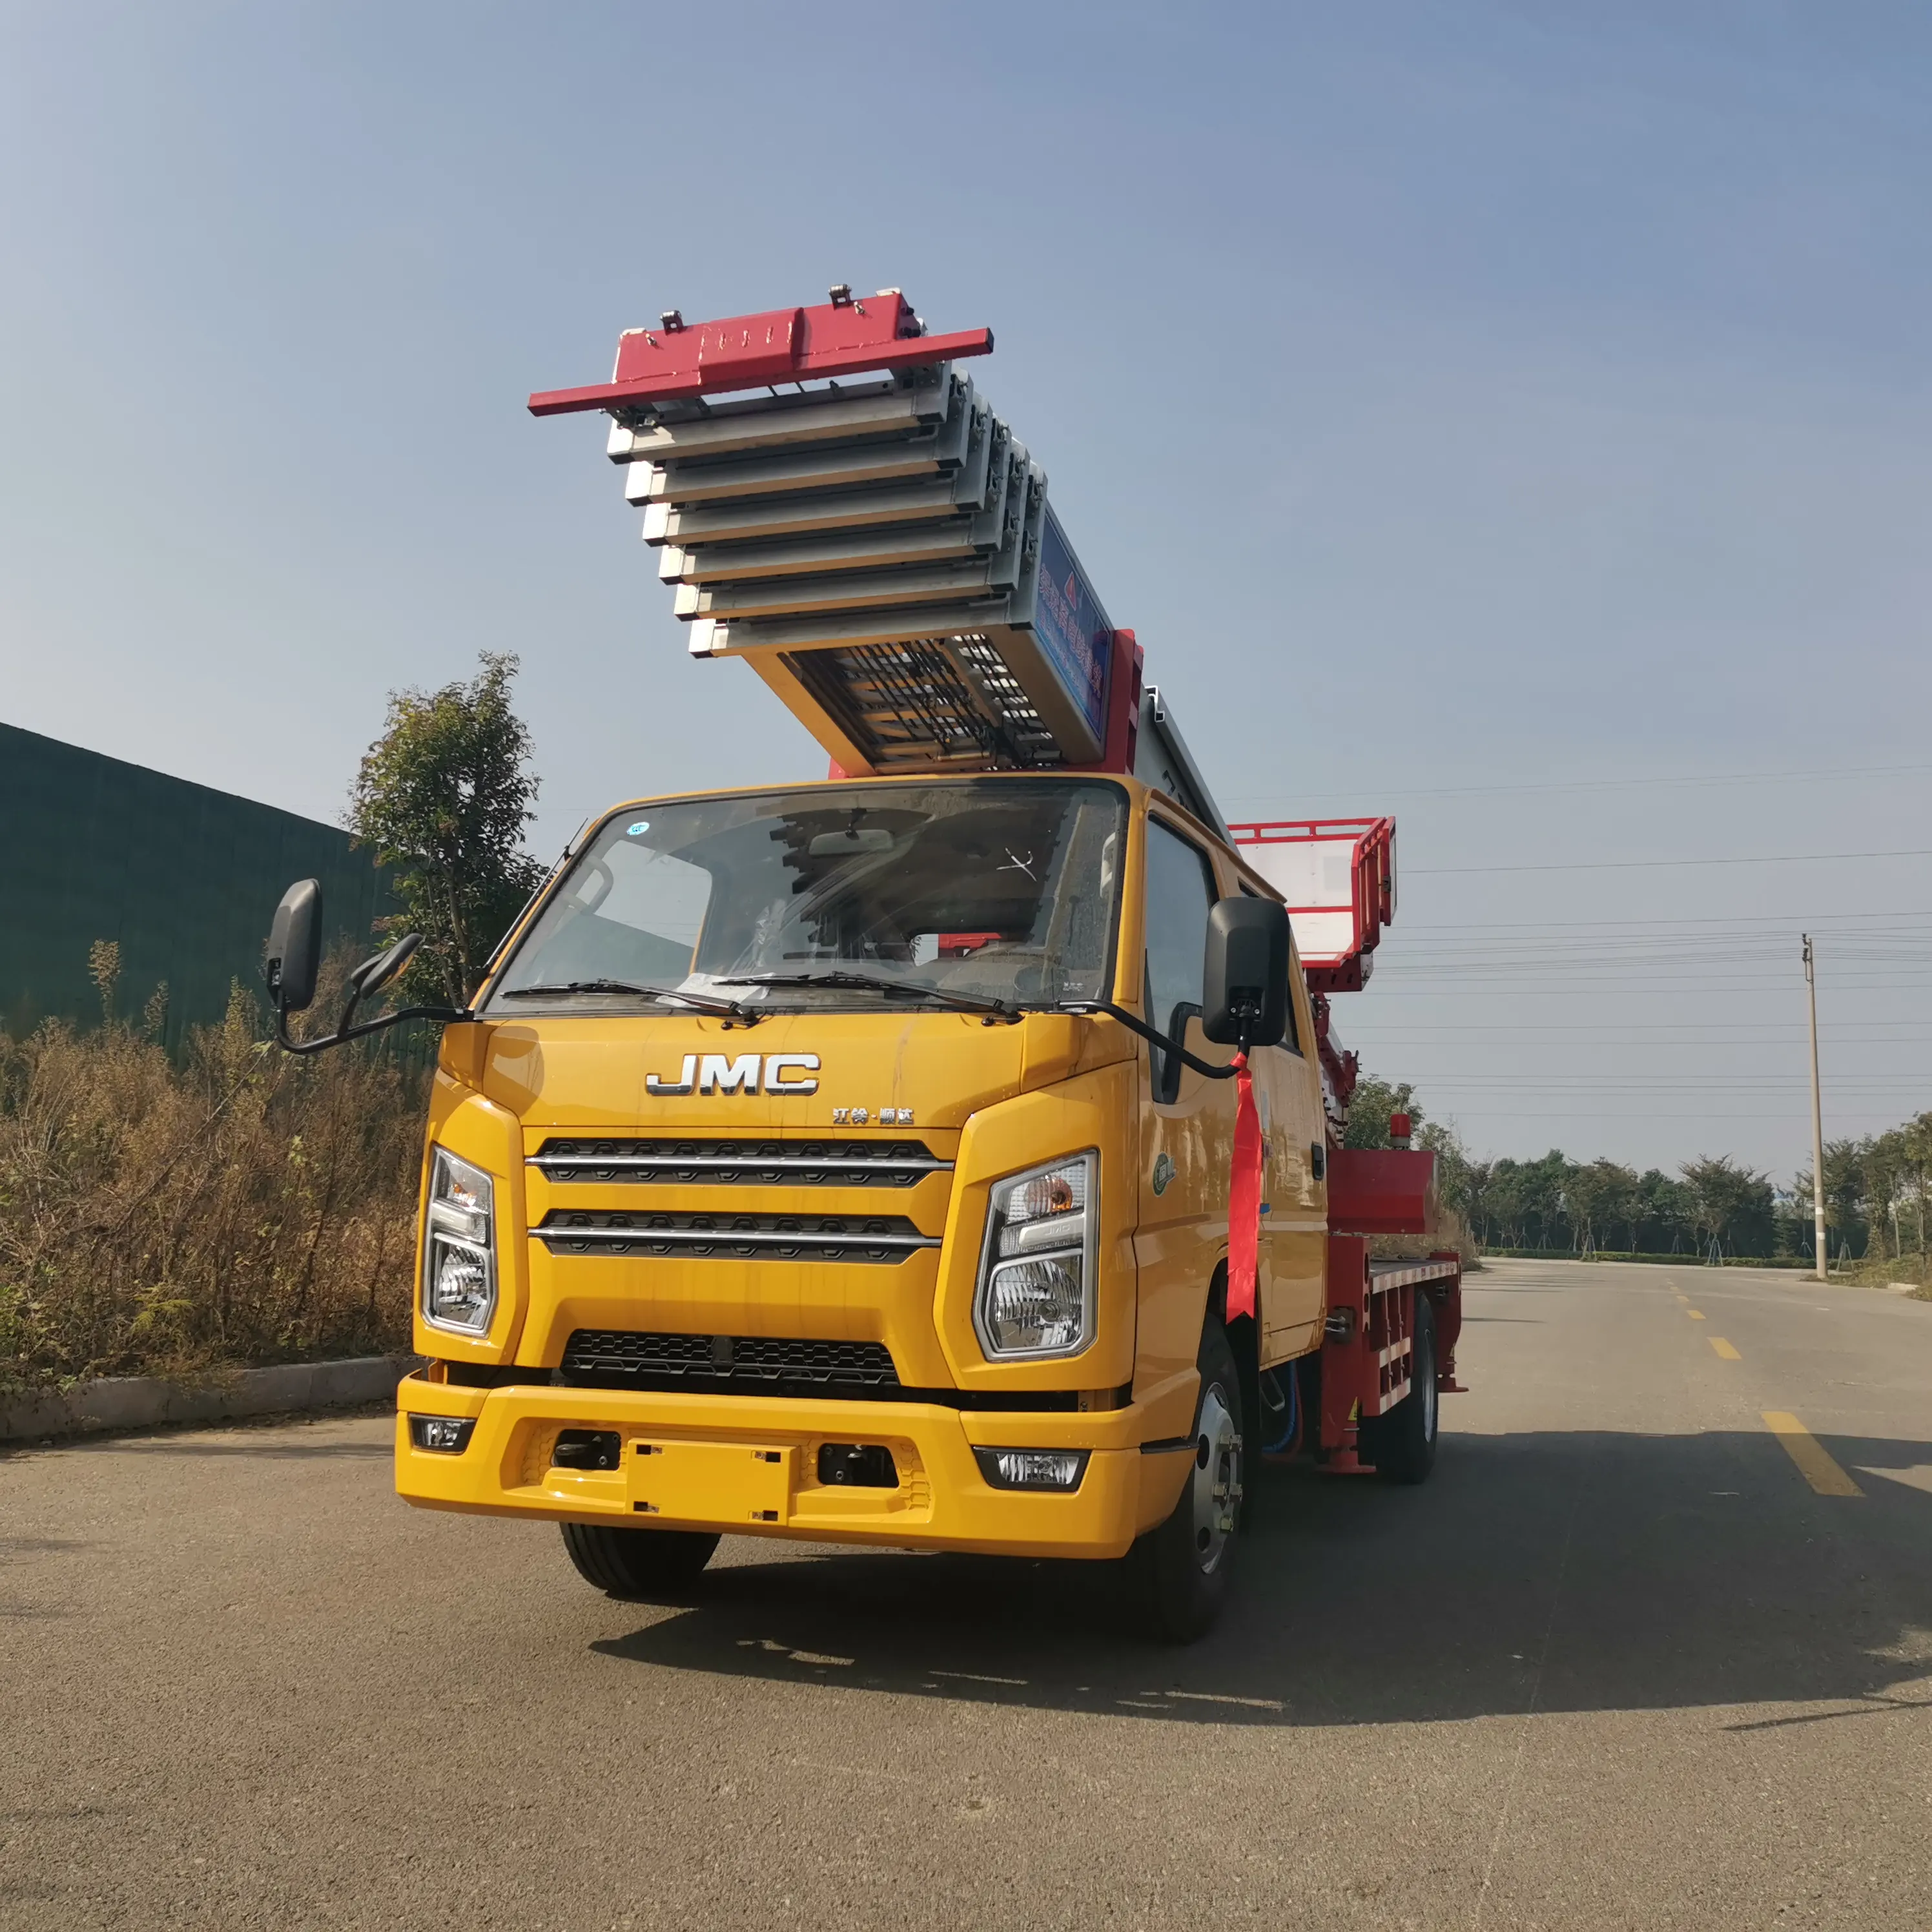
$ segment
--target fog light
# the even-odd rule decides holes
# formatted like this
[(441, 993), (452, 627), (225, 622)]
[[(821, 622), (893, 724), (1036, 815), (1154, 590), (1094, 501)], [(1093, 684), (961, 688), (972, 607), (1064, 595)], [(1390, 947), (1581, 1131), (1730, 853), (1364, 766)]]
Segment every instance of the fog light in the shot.
[(460, 1453), (466, 1448), (475, 1427), (475, 1418), (416, 1414), (409, 1419), (412, 1443), (417, 1449), (445, 1453)]
[(1078, 1489), (1090, 1452), (1084, 1450), (1058, 1450), (976, 1448), (975, 1453), (985, 1479), (993, 1487), (1012, 1490), (1025, 1489), (1070, 1492)]

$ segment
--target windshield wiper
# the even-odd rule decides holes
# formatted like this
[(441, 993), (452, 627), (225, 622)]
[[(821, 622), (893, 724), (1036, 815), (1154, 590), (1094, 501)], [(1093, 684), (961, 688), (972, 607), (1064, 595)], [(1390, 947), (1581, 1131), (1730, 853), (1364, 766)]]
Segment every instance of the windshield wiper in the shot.
[(756, 974), (742, 976), (716, 976), (722, 983), (775, 987), (819, 987), (872, 990), (889, 994), (924, 998), (939, 1002), (957, 1010), (1016, 1019), (1020, 1016), (1018, 1009), (1006, 1002), (866, 974), (836, 970), (821, 972)]
[(728, 1016), (752, 1024), (767, 1016), (737, 1000), (710, 998), (676, 989), (645, 986), (606, 978), (554, 983), (542, 982), (507, 989), (500, 996), (504, 998), (591, 994), (624, 994), (678, 1001), (703, 1012)]

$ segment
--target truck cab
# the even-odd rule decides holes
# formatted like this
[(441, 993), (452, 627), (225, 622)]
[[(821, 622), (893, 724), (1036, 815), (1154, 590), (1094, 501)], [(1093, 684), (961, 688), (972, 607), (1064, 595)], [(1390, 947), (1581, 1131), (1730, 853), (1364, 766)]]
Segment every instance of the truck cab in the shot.
[(882, 778), (630, 802), (604, 816), (519, 925), (465, 1021), (445, 1029), (425, 1148), (416, 1346), (428, 1362), (399, 1392), (397, 1486), (418, 1506), (558, 1520), (581, 1569), (606, 1587), (647, 1588), (730, 1533), (1041, 1556), (1117, 1558), (1170, 1522), (1180, 1568), (1158, 1584), (1182, 1625), (1210, 1612), (1224, 1584), (1259, 1374), (1321, 1345), (1328, 1236), (1323, 1100), (1308, 992), (1294, 968), (1284, 1038), (1251, 1055), (1264, 1161), (1253, 1318), (1224, 1319), (1235, 1088), (1130, 1027), (1130, 1018), (1210, 1066), (1230, 1057), (1202, 1034), (1204, 941), (1216, 900), (1276, 896), (1223, 836), (1135, 777), (1061, 772)]

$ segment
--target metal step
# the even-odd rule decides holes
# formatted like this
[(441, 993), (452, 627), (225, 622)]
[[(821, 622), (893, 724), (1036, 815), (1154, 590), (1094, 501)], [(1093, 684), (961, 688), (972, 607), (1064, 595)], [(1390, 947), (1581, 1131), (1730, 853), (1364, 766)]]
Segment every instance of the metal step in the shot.
[(963, 560), (981, 554), (982, 546), (975, 542), (976, 519), (956, 518), (944, 523), (889, 526), (883, 531), (866, 530), (790, 542), (708, 544), (693, 549), (668, 544), (662, 550), (658, 576), (664, 581), (687, 584), (748, 584), (773, 578)]
[(916, 430), (944, 420), (949, 412), (954, 389), (970, 384), (943, 370), (930, 372), (935, 379), (914, 386), (882, 385), (870, 393), (821, 400), (812, 394), (711, 407), (686, 420), (664, 420), (640, 430), (614, 423), (606, 452), (614, 462), (725, 455), (818, 442), (842, 442)]
[(974, 421), (986, 422), (970, 408), (970, 385), (962, 384), (955, 389), (946, 417), (904, 436), (776, 452), (758, 447), (739, 456), (672, 457), (663, 460), (634, 460), (627, 467), (626, 496), (634, 504), (660, 500), (698, 503), (791, 491), (896, 482), (936, 475), (957, 468), (967, 459)]
[[(660, 499), (646, 504), (642, 533), (646, 543), (691, 545), (972, 517), (983, 514), (995, 499), (988, 496), (989, 480), (1003, 498), (1007, 466), (990, 472), (969, 463), (948, 476), (893, 486), (687, 506)], [(1005, 426), (995, 423), (995, 452), (1008, 440)]]

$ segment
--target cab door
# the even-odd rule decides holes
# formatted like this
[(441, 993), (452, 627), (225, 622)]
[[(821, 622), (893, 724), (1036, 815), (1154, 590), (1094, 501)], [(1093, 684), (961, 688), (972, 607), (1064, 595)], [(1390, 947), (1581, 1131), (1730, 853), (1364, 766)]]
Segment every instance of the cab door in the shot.
[[(1166, 1389), (1174, 1390), (1179, 1415), (1172, 1433), (1184, 1432), (1190, 1424), (1204, 1294), (1226, 1246), (1234, 1083), (1202, 1076), (1159, 1047), (1143, 1049), (1136, 1257), (1140, 1293), (1136, 1395), (1145, 1401)], [(1151, 815), (1145, 823), (1143, 873), (1145, 904), (1142, 1013), (1148, 1022), (1204, 1060), (1225, 1061), (1228, 1052), (1208, 1043), (1201, 1030), (1203, 957), (1208, 912), (1217, 894), (1214, 868), (1206, 851), (1176, 828)], [(1268, 1263), (1264, 1249), (1260, 1290), (1266, 1294)]]
[(1256, 1086), (1269, 1094), (1263, 1122), (1265, 1154), (1262, 1250), (1267, 1259), (1262, 1310), (1261, 1360), (1264, 1365), (1313, 1347), (1324, 1311), (1327, 1243), (1325, 1126), (1308, 1002), (1298, 959), (1292, 968), (1290, 1029), (1282, 1045), (1258, 1051)]

